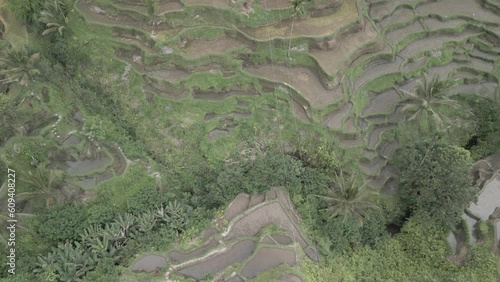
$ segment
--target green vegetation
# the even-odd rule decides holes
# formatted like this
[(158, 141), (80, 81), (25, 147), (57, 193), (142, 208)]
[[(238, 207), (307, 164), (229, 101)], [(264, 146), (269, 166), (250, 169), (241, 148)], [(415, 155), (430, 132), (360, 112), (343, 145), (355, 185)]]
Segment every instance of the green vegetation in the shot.
[(362, 225), (368, 210), (373, 209), (378, 207), (374, 204), (374, 198), (377, 194), (373, 191), (370, 191), (366, 189), (367, 182), (361, 184), (357, 181), (360, 177), (356, 174), (352, 174), (349, 176), (344, 176), (345, 172), (341, 170), (339, 174), (335, 173), (335, 176), (333, 180), (334, 186), (329, 188), (326, 196), (319, 196), (330, 204), (327, 209), (330, 213), (332, 218), (340, 216), (343, 217), (344, 221), (349, 218), (355, 219)]
[(477, 189), (472, 187), (472, 180), (468, 174), (471, 163), (470, 154), (465, 150), (442, 141), (418, 141), (414, 144), (403, 147), (397, 156), (395, 162), (401, 173), (399, 191), (402, 203), (415, 215), (422, 216), (431, 224), (452, 228), (459, 222), (463, 211), (476, 196)]
[[(461, 216), (477, 194), (468, 173), (473, 161), (500, 152), (500, 103), (496, 100), (471, 93), (452, 95), (450, 90), (459, 83), (495, 84), (500, 77), (499, 58), (474, 61), (490, 71), (461, 72), (467, 78), (453, 79), (461, 71), (456, 68), (446, 77), (426, 77), (431, 68), (472, 59), (472, 47), (490, 57), (499, 52), (486, 38), (491, 24), (477, 26), (478, 34), (459, 43), (442, 44), (435, 50), (402, 59), (402, 65), (367, 78), (357, 86), (356, 78), (364, 75), (369, 63), (397, 56), (399, 51), (426, 36), (440, 34), (429, 30), (412, 33), (398, 41), (393, 51), (358, 50), (370, 54), (349, 67), (347, 57), (338, 77), (328, 76), (311, 54), (316, 51), (333, 51), (344, 48), (334, 33), (323, 37), (299, 37), (257, 41), (249, 36), (256, 26), (261, 34), (282, 34), (289, 24), (301, 32), (326, 26), (322, 14), (338, 8), (342, 1), (293, 1), (286, 9), (264, 9), (258, 2), (232, 2), (225, 8), (182, 3), (182, 11), (162, 11), (171, 9), (158, 0), (129, 1), (40, 0), (28, 1), (6, 0), (7, 8), (27, 25), (26, 47), (0, 38), (0, 184), (6, 183), (7, 168), (16, 169), (17, 237), (17, 276), (6, 276), (8, 265), (0, 265), (1, 281), (123, 281), (131, 278), (154, 279), (156, 274), (132, 274), (130, 268), (139, 254), (152, 253), (163, 255), (176, 246), (192, 246), (200, 243), (199, 236), (239, 193), (265, 193), (277, 185), (286, 189), (300, 217), (300, 227), (322, 256), (316, 264), (299, 252), (299, 268), (283, 265), (257, 276), (254, 281), (270, 281), (283, 272), (300, 275), (306, 281), (500, 281), (500, 260), (491, 250), (497, 247), (489, 220), (478, 223), (478, 241), (472, 246), (464, 242), (460, 253), (452, 254), (446, 240), (450, 231), (461, 231)], [(314, 109), (302, 94), (292, 93), (287, 85), (252, 75), (247, 68), (268, 64), (312, 69), (328, 95), (340, 95), (335, 102)], [(348, 27), (363, 32), (372, 21), (365, 2), (350, 1), (349, 5), (358, 6), (362, 13)], [(8, 195), (4, 184), (0, 194), (1, 241), (5, 243)], [(374, 97), (391, 100), (379, 100), (383, 113), (361, 116)], [(185, 49), (200, 41), (206, 49), (201, 56), (187, 57)], [(423, 74), (414, 90), (402, 91), (402, 84)], [(336, 105), (349, 105), (353, 108), (343, 116), (335, 116)], [(241, 47), (217, 45), (220, 38), (241, 42)], [(398, 103), (382, 95), (395, 89), (403, 100)], [(379, 36), (406, 25), (394, 25), (377, 30)], [(342, 124), (340, 130), (328, 130), (330, 120)], [(402, 71), (423, 56), (425, 60), (416, 68)], [(393, 193), (383, 190), (388, 182), (395, 185)], [(449, 32), (469, 31), (462, 24)], [(9, 249), (1, 248), (0, 256), (7, 257)], [(160, 270), (162, 279), (170, 263)], [(364, 168), (360, 159), (371, 161)], [(280, 233), (278, 227), (271, 227), (269, 231)], [(384, 126), (398, 126), (382, 132)], [(307, 117), (299, 120), (301, 109)]]
[(450, 81), (446, 80), (444, 81), (440, 80), (438, 76), (434, 76), (429, 80), (426, 73), (422, 77), (422, 81), (417, 82), (415, 93), (395, 88), (403, 95), (408, 97), (401, 103), (405, 106), (402, 109), (403, 112), (408, 112), (410, 116), (408, 119), (410, 121), (415, 119), (424, 113), (429, 115), (438, 125), (442, 126), (444, 122), (444, 116), (435, 108), (441, 105), (458, 107), (458, 103), (447, 96), (448, 95), (447, 91), (453, 86)]

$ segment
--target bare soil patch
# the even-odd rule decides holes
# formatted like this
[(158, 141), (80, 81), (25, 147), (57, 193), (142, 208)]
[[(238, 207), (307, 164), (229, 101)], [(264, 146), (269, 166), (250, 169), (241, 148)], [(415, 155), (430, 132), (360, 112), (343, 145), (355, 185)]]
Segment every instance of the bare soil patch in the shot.
[(210, 54), (224, 53), (227, 50), (236, 48), (242, 46), (242, 43), (232, 38), (226, 37), (222, 37), (224, 38), (219, 38), (215, 40), (211, 40), (195, 39), (188, 43), (183, 52), (186, 56), (193, 58), (201, 57)]
[(266, 65), (262, 66), (245, 68), (246, 71), (269, 80), (279, 82), (284, 82), (291, 85), (295, 89), (314, 107), (321, 106), (325, 106), (334, 102), (341, 98), (334, 91), (325, 89), (315, 73), (306, 68), (299, 67), (289, 68), (282, 66), (275, 66)]
[(349, 137), (344, 137), (340, 138), (340, 146), (344, 148), (352, 148), (359, 147), (363, 146), (364, 142), (364, 135), (359, 135), (361, 136)]
[(310, 246), (306, 249), (305, 250), (305, 254), (312, 260), (316, 262), (320, 261), (319, 260), (319, 256), (318, 252), (315, 247), (311, 246)]
[(463, 24), (467, 22), (466, 21), (462, 19), (456, 19), (442, 20), (438, 18), (434, 17), (430, 18), (426, 18), (423, 20), (425, 27), (426, 25), (429, 30), (436, 30), (441, 29), (454, 28)]
[(184, 3), (187, 5), (203, 5), (210, 6), (218, 8), (230, 8), (230, 0), (184, 0)]
[(469, 30), (465, 30), (464, 32), (454, 35), (444, 34), (437, 36), (432, 36), (417, 40), (412, 42), (405, 48), (400, 52), (400, 55), (405, 58), (410, 58), (414, 56), (427, 50), (438, 49), (442, 47), (444, 43), (452, 41), (456, 42), (461, 41), (475, 34), (474, 32)]
[(349, 102), (344, 104), (337, 109), (328, 116), (324, 123), (324, 125), (331, 129), (340, 129), (342, 125), (342, 121), (351, 111), (352, 107), (352, 103)]
[(354, 54), (356, 54), (362, 46), (375, 39), (377, 33), (371, 24), (366, 24), (364, 29), (360, 29), (356, 32), (347, 34), (333, 40), (337, 43), (332, 49), (328, 50), (313, 50), (309, 53), (317, 60), (320, 65), (329, 75), (337, 72), (341, 69), (345, 67), (344, 63), (355, 59)]
[(70, 159), (62, 160), (53, 160), (49, 167), (63, 170), (67, 173), (72, 174), (86, 174), (95, 170), (103, 169), (105, 167), (111, 164), (112, 159), (109, 155), (102, 151), (95, 151), (93, 157), (86, 157), (80, 160), (72, 160), (70, 156), (66, 156)]
[(401, 71), (404, 72), (410, 72), (415, 71), (422, 68), (425, 64), (427, 60), (427, 57), (425, 56), (421, 56), (417, 58), (413, 58), (405, 62), (407, 63), (402, 65), (404, 66), (401, 66)]
[[(382, 20), (380, 21), (379, 26), (383, 29), (387, 28), (389, 26), (394, 24), (407, 22), (411, 20), (411, 19), (415, 17), (413, 10), (405, 7), (401, 7), (396, 10), (389, 16), (387, 16)], [(400, 2), (401, 4), (401, 1), (393, 1), (396, 2)]]
[(354, 134), (358, 132), (358, 129), (356, 125), (356, 119), (354, 116), (350, 116), (345, 120), (343, 128), (343, 133), (350, 134)]
[(393, 62), (389, 62), (384, 60), (375, 61), (367, 65), (364, 70), (362, 75), (361, 75), (355, 79), (354, 88), (353, 93), (356, 94), (362, 86), (371, 80), (389, 73), (398, 72), (402, 63), (403, 63), (403, 59), (397, 56)]
[(204, 278), (208, 274), (214, 275), (231, 265), (241, 262), (250, 257), (255, 248), (255, 242), (252, 240), (242, 240), (232, 245), (227, 251), (214, 255), (209, 258), (204, 260), (182, 268), (177, 270), (177, 272), (189, 277), (200, 280)]
[(393, 125), (386, 125), (382, 126), (377, 126), (369, 135), (367, 147), (370, 148), (375, 148), (375, 147), (379, 142), (381, 135), (383, 132), (389, 129), (395, 128), (397, 126)]
[(294, 241), (288, 236), (284, 235), (275, 234), (273, 235), (270, 236), (279, 244), (282, 245), (288, 245), (292, 243)]
[(424, 29), (418, 20), (415, 20), (415, 21), (404, 27), (392, 30), (391, 31), (387, 33), (385, 38), (387, 43), (393, 45), (400, 41), (405, 37), (411, 35), (411, 34), (424, 31)]
[(271, 235), (266, 234), (268, 235), (266, 235), (262, 238), (261, 243), (264, 244), (274, 245), (276, 244), (274, 240), (269, 236)]
[(252, 196), (249, 205), (248, 205), (250, 208), (256, 205), (264, 202), (265, 200), (265, 195), (263, 194), (257, 193), (253, 195)]
[(247, 209), (250, 201), (249, 195), (245, 193), (241, 193), (236, 196), (235, 200), (232, 201), (227, 209), (226, 213), (223, 219), (229, 221)]
[(296, 265), (296, 255), (293, 250), (277, 248), (269, 247), (264, 247), (259, 249), (257, 253), (245, 266), (240, 273), (248, 279), (250, 279), (256, 276), (260, 273), (267, 270), (278, 266), (284, 263), (286, 263), (291, 266)]
[(474, 48), (471, 54), (471, 56), (485, 60), (492, 62), (494, 62), (497, 58), (498, 60), (498, 54), (496, 53), (491, 53), (485, 52), (477, 48)]
[(218, 230), (212, 227), (210, 227), (206, 229), (203, 234), (203, 240), (207, 240), (209, 238), (213, 235), (218, 233)]
[(162, 267), (166, 266), (167, 261), (164, 257), (156, 255), (149, 255), (145, 256), (139, 260), (131, 267), (132, 271), (137, 272), (145, 271), (146, 272), (151, 272), (155, 271), (158, 267)]
[(456, 68), (461, 65), (455, 62), (451, 62), (451, 63), (444, 65), (431, 67), (427, 70), (427, 74), (431, 77), (435, 75), (438, 75), (441, 79), (445, 79), (448, 78), (449, 73)]
[(478, 77), (478, 73), (476, 71), (469, 69), (465, 68), (461, 68), (453, 75), (453, 79), (474, 79)]
[[(319, 37), (333, 34), (339, 30), (345, 25), (357, 19), (358, 13), (356, 6), (356, 0), (345, 0), (341, 8), (335, 13), (324, 17), (312, 18), (307, 18), (300, 20), (294, 20), (284, 21), (279, 23), (248, 29), (244, 29), (245, 33), (249, 34), (250, 36), (259, 40), (268, 40), (274, 38), (287, 38), (293, 36)], [(292, 32), (292, 21), (293, 21), (293, 35)]]
[(416, 8), (417, 13), (421, 15), (438, 14), (443, 17), (446, 17), (456, 15), (462, 15), (486, 22), (500, 22), (500, 18), (497, 14), (490, 10), (482, 8), (479, 2), (475, 0), (467, 1), (442, 0), (442, 1), (431, 2), (421, 5)]
[(364, 158), (369, 159), (371, 159), (377, 155), (377, 152), (367, 149), (363, 149), (363, 153), (362, 153)]
[(389, 142), (385, 141), (377, 148), (377, 153), (378, 151), (379, 155), (387, 159), (390, 159), (397, 149), (398, 147), (399, 143), (396, 139), (396, 141)]
[(294, 99), (292, 99), (291, 106), (292, 111), (296, 117), (304, 121), (308, 121), (307, 122), (311, 121), (304, 106)]
[(369, 105), (363, 110), (362, 115), (365, 117), (375, 115), (381, 115), (388, 114), (401, 99), (400, 95), (393, 89), (390, 90), (377, 95), (370, 99)]
[(499, 85), (495, 82), (478, 82), (480, 83), (470, 84), (462, 84), (452, 89), (451, 92), (453, 94), (463, 93), (464, 94), (474, 94), (489, 98), (491, 99), (495, 99), (495, 92), (498, 86)]
[(229, 240), (237, 238), (241, 236), (254, 236), (264, 227), (268, 225), (275, 225), (284, 230), (290, 232), (303, 248), (308, 245), (294, 224), (278, 202), (271, 202), (250, 213), (245, 215), (235, 222), (225, 239), (225, 240)]
[(285, 9), (289, 7), (290, 5), (289, 0), (261, 0), (260, 3), (261, 7), (265, 9)]
[(399, 181), (393, 178), (387, 181), (381, 190), (381, 193), (385, 195), (394, 195), (396, 192), (398, 182)]
[[(477, 58), (472, 58), (470, 62), (470, 67), (484, 72), (491, 73), (493, 72), (494, 66), (492, 62), (482, 59), (475, 57)], [(476, 54), (478, 54), (477, 51)]]
[(173, 251), (168, 254), (168, 258), (174, 260), (178, 262), (182, 262), (190, 260), (194, 258), (202, 255), (208, 251), (209, 250), (217, 246), (219, 242), (215, 239), (213, 239), (206, 244), (188, 253), (184, 253), (176, 251)]
[(366, 175), (377, 176), (380, 171), (382, 167), (386, 165), (386, 160), (382, 158), (378, 157), (377, 157), (372, 160), (361, 159), (359, 163), (361, 171)]
[(471, 204), (468, 210), (472, 213), (477, 216), (482, 220), (488, 220), (494, 212), (496, 208), (500, 206), (500, 174), (497, 173), (486, 183), (478, 197), (476, 202)]
[(71, 134), (63, 141), (62, 145), (65, 146), (71, 146), (80, 144), (82, 140), (80, 137), (73, 134)]

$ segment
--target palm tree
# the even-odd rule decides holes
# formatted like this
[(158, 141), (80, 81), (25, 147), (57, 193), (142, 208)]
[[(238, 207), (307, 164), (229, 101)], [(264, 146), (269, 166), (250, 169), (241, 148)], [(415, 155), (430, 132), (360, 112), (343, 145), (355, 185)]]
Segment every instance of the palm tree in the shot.
[(46, 25), (46, 29), (42, 33), (42, 35), (46, 35), (54, 32), (58, 32), (61, 36), (66, 28), (68, 21), (68, 15), (71, 9), (72, 1), (70, 0), (48, 0), (44, 6), (44, 10), (40, 12), (40, 15), (38, 20)]
[(412, 93), (402, 89), (394, 88), (402, 97), (407, 96), (401, 103), (403, 106), (402, 111), (412, 115), (408, 118), (409, 121), (414, 120), (423, 114), (430, 114), (433, 119), (441, 126), (445, 118), (437, 109), (440, 105), (456, 107), (459, 107), (459, 103), (448, 97), (450, 88), (453, 87), (453, 83), (447, 80), (444, 81), (439, 79), (439, 76), (435, 75), (429, 80), (427, 74), (424, 73), (422, 80), (417, 82), (415, 93)]
[(366, 186), (368, 182), (358, 185), (359, 178), (357, 173), (350, 174), (350, 176), (345, 176), (343, 170), (339, 173), (335, 173), (334, 185), (327, 188), (326, 196), (315, 195), (325, 200), (328, 206), (325, 210), (331, 212), (330, 218), (341, 216), (344, 218), (344, 222), (348, 218), (356, 218), (361, 226), (364, 219), (367, 215), (367, 212), (372, 209), (380, 209), (375, 203), (378, 193), (367, 189)]
[(12, 48), (4, 52), (0, 58), (0, 76), (6, 77), (0, 80), (0, 83), (17, 83), (22, 86), (31, 86), (32, 84), (40, 73), (40, 71), (38, 68), (38, 62), (40, 58), (40, 53), (33, 53), (25, 48), (23, 47), (22, 49), (16, 50)]
[(39, 166), (33, 173), (30, 171), (19, 180), (31, 185), (35, 188), (35, 192), (25, 192), (17, 194), (16, 196), (18, 200), (21, 200), (37, 198), (41, 198), (45, 199), (46, 207), (49, 208), (55, 201), (55, 189), (58, 188), (61, 180), (62, 173), (59, 171), (47, 169), (43, 166)]

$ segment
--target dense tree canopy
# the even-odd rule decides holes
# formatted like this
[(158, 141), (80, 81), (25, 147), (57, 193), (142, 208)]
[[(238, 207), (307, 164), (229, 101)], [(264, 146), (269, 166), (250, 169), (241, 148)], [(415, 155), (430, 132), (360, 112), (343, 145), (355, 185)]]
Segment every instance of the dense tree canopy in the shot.
[(26, 1), (10, 0), (6, 1), (8, 7), (15, 15), (19, 19), (23, 20), (28, 23), (34, 22), (37, 16), (43, 8), (45, 0), (34, 0)]
[(465, 150), (459, 147), (448, 144), (442, 141), (418, 141), (417, 143), (401, 148), (396, 155), (396, 165), (401, 172), (399, 190), (399, 195), (403, 203), (415, 214), (421, 215), (442, 226), (453, 227), (459, 220), (464, 210), (474, 198), (477, 192), (472, 186), (472, 182), (468, 172), (471, 161), (469, 153)]

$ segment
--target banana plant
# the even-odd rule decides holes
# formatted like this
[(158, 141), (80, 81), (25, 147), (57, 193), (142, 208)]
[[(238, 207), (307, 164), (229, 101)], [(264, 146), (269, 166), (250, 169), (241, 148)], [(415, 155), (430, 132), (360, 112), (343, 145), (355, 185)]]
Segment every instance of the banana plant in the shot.
[(156, 224), (157, 220), (157, 219), (154, 213), (150, 210), (137, 217), (137, 221), (138, 229), (141, 232), (145, 233), (153, 230)]

